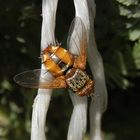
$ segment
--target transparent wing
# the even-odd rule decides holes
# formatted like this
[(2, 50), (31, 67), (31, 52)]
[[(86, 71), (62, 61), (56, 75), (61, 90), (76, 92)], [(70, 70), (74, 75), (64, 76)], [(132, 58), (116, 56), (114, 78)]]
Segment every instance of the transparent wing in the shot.
[(33, 88), (43, 88), (47, 89), (60, 88), (66, 88), (66, 86), (67, 86), (65, 81), (65, 77), (63, 76), (58, 77), (51, 81), (50, 82), (50, 78), (48, 76), (48, 72), (46, 70), (36, 69), (34, 70), (26, 71), (16, 75), (14, 78), (14, 81), (18, 84), (24, 87)]
[(88, 46), (87, 41), (87, 32), (83, 22), (82, 21), (80, 17), (76, 17), (73, 21), (70, 28), (67, 41), (68, 50), (74, 55), (77, 56), (75, 60), (74, 67), (78, 68), (85, 69), (86, 63), (86, 54), (87, 44)]

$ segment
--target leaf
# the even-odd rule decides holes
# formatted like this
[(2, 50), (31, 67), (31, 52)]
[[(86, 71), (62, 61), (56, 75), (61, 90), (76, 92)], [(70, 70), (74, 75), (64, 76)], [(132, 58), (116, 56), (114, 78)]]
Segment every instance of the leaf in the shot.
[(131, 41), (135, 41), (139, 39), (140, 39), (140, 29), (130, 29), (128, 33), (128, 36)]
[(133, 5), (137, 5), (139, 2), (139, 0), (118, 0), (116, 1), (124, 5), (128, 6)]
[(128, 7), (121, 5), (119, 5), (120, 15), (122, 16), (126, 16), (128, 18), (140, 18), (140, 5), (138, 5), (134, 7)]
[(132, 55), (133, 54), (134, 61), (136, 68), (140, 70), (140, 42), (138, 43), (136, 43), (133, 49)]
[(1, 83), (1, 87), (6, 90), (12, 90), (12, 86), (10, 82), (6, 79), (4, 79)]

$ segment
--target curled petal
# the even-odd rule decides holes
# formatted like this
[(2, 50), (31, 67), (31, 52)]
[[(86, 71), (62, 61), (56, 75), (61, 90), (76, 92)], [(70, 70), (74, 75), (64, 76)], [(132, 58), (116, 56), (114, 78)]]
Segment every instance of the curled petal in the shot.
[[(44, 89), (40, 89), (39, 88), (38, 93), (33, 106), (32, 121), (31, 139), (32, 140), (46, 140), (45, 133), (45, 127), (46, 117), (50, 101), (52, 92), (52, 90)], [(43, 50), (51, 43), (55, 43), (54, 28), (55, 30), (55, 21), (56, 11), (58, 0), (43, 0), (42, 5), (42, 16), (43, 20), (42, 23), (41, 40), (41, 50)], [(49, 77), (49, 80), (52, 80), (52, 77)], [(42, 64), (41, 68), (44, 69), (44, 67)]]

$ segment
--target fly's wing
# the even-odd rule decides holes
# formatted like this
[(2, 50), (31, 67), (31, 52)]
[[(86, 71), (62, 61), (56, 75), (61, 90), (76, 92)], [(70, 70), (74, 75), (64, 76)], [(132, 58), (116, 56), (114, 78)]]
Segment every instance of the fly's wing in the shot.
[(88, 46), (87, 41), (87, 32), (83, 22), (82, 21), (80, 17), (76, 17), (73, 21), (70, 28), (68, 37), (67, 41), (68, 49), (72, 54), (76, 56), (75, 59), (74, 66), (72, 67), (83, 69), (84, 71), (86, 64), (86, 56), (87, 44)]
[(51, 81), (49, 80), (48, 73), (46, 70), (36, 69), (34, 70), (32, 70), (26, 71), (16, 75), (14, 78), (14, 81), (18, 84), (24, 87), (33, 88), (43, 88), (47, 89), (60, 88), (66, 88), (66, 86), (67, 86), (65, 81), (65, 77), (63, 76), (58, 77)]

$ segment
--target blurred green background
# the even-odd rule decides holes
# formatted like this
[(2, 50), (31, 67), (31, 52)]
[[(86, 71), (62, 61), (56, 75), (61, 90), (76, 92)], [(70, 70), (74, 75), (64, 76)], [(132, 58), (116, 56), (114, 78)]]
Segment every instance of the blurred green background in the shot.
[[(140, 4), (139, 0), (107, 0), (104, 2), (101, 0), (96, 0), (96, 8), (95, 31), (97, 44), (104, 61), (105, 73), (108, 91), (108, 107), (106, 112), (104, 113), (102, 121), (102, 128), (105, 140), (140, 140), (139, 130), (140, 132)], [(13, 82), (13, 76), (16, 74), (25, 70), (39, 68), (40, 64), (38, 57), (40, 54), (40, 43), (41, 23), (42, 19), (41, 14), (41, 1), (35, 0), (5, 0), (0, 2), (0, 77), (0, 140), (30, 140), (30, 131), (32, 106), (34, 98), (36, 95), (36, 90), (21, 88)], [(67, 91), (61, 90), (55, 90), (51, 102), (48, 114), (47, 123), (47, 132), (48, 140), (55, 140), (57, 139), (66, 140), (67, 131), (72, 110), (72, 104), (68, 94), (62, 94), (63, 91), (67, 93)], [(74, 16), (74, 8), (72, 0), (59, 0), (57, 15), (56, 32), (57, 40), (60, 41), (65, 40), (70, 23)], [(88, 136), (89, 134), (89, 127), (84, 140), (89, 140)]]

